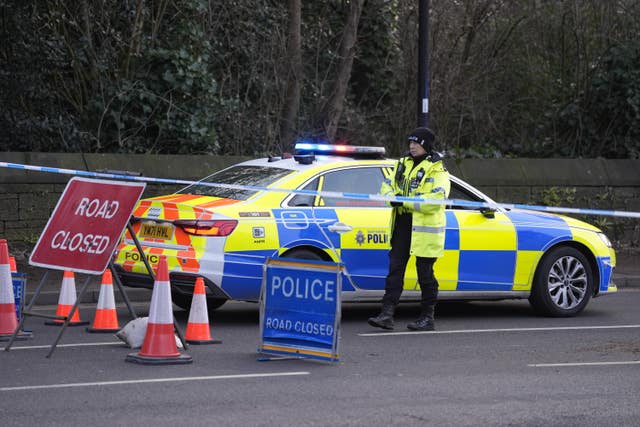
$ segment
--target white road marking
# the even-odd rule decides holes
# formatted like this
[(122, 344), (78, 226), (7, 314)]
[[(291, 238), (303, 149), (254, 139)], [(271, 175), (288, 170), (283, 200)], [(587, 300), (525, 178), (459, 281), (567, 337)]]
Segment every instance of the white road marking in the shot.
[(268, 373), (241, 374), (191, 377), (160, 378), (132, 380), (77, 383), (57, 384), (10, 387), (1, 387), (0, 391), (36, 390), (37, 389), (50, 389), (82, 387), (120, 385), (133, 384), (172, 382), (200, 381), (209, 380), (237, 379), (258, 378), (286, 376), (292, 376), (309, 375), (309, 372), (302, 371), (298, 372)]
[(598, 326), (584, 326), (562, 327), (523, 328), (482, 329), (469, 329), (461, 330), (439, 331), (414, 331), (392, 332), (361, 333), (357, 336), (370, 337), (393, 336), (405, 335), (432, 334), (452, 334), (475, 333), (515, 332), (555, 331), (572, 330), (585, 330), (608, 329), (640, 328), (640, 325), (620, 325)]
[(528, 364), (527, 367), (568, 367), (591, 366), (596, 366), (619, 365), (625, 365), (640, 364), (640, 360), (636, 361), (622, 361), (602, 362), (598, 362), (566, 363), (557, 363), (535, 364)]
[[(116, 342), (102, 342), (86, 343), (64, 344), (58, 344), (55, 348), (66, 347), (81, 347), (98, 346), (121, 345), (126, 346), (125, 342), (120, 341)], [(33, 346), (23, 346), (11, 347), (10, 350), (22, 350), (37, 349), (50, 348), (52, 345), (37, 345)]]

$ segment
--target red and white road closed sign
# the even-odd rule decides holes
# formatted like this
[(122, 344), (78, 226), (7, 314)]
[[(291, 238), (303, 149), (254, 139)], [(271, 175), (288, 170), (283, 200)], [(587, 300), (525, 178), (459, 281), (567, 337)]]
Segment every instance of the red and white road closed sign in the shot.
[(28, 261), (32, 265), (61, 270), (69, 270), (82, 273), (97, 274), (103, 273), (107, 266), (131, 215), (134, 207), (144, 191), (145, 183), (122, 182), (74, 177), (68, 183), (36, 245)]

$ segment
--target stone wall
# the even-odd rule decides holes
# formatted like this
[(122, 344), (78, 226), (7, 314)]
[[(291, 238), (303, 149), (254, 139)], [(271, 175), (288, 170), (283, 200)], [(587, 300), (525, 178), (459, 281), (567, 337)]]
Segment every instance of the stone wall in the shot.
[[(568, 159), (466, 159), (457, 161), (450, 160), (445, 163), (453, 174), (467, 181), (499, 202), (545, 205), (640, 212), (640, 160)], [(0, 152), (0, 162), (14, 163), (88, 171), (112, 170), (140, 172), (143, 176), (184, 180), (196, 180), (224, 167), (245, 159), (237, 156), (177, 155), (145, 155)], [(13, 241), (35, 243), (67, 182), (71, 176), (51, 173), (28, 171), (0, 167), (0, 237)], [(640, 243), (640, 220), (600, 216), (591, 216), (582, 218), (604, 229), (618, 247), (637, 247)], [(144, 197), (176, 191), (182, 186), (148, 184)]]

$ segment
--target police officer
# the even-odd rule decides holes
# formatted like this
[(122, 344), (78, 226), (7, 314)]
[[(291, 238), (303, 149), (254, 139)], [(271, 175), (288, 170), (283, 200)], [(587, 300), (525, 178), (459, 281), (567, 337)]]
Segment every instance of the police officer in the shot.
[[(438, 257), (444, 254), (445, 223), (445, 205), (437, 204), (402, 202), (390, 202), (392, 209), (391, 223), (392, 235), (389, 256), (389, 267), (380, 315), (367, 319), (370, 325), (385, 329), (393, 329), (394, 323), (393, 318), (395, 309), (402, 293), (406, 266), (411, 255), (416, 256), (416, 266), (421, 292), (421, 312), (419, 318), (406, 326), (411, 330), (434, 330), (434, 313), (438, 292), (438, 283), (434, 275), (433, 266)], [(395, 166), (390, 179), (386, 179), (381, 186), (380, 194), (387, 196), (405, 196), (441, 200), (448, 198), (450, 187), (449, 175), (442, 161), (442, 157), (434, 149), (435, 135), (429, 128), (419, 127), (408, 135), (409, 153), (400, 159)]]

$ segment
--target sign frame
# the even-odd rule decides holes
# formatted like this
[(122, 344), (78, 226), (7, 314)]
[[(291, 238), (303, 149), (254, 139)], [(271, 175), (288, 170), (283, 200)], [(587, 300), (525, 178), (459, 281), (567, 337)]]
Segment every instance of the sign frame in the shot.
[[(263, 277), (260, 300), (260, 344), (258, 349), (260, 353), (333, 362), (339, 362), (341, 306), (342, 275), (344, 268), (342, 264), (322, 261), (275, 258), (267, 258), (263, 268)], [(289, 274), (288, 278), (306, 280), (313, 278), (313, 290), (307, 285), (306, 291), (298, 288), (290, 290), (296, 293), (296, 298), (278, 298), (274, 296), (273, 286), (276, 273)], [(322, 295), (320, 284), (315, 281), (325, 279), (324, 300), (313, 298)], [(335, 287), (331, 293), (334, 297), (333, 300), (327, 299), (329, 293), (326, 283), (335, 283)], [(318, 339), (318, 334), (304, 332), (309, 330), (326, 332), (324, 339)], [(277, 315), (279, 320), (273, 320), (272, 315)], [(272, 326), (280, 320), (279, 327)], [(317, 321), (325, 321), (321, 325)], [(329, 312), (321, 311), (328, 308)], [(276, 282), (281, 285), (281, 281)]]
[[(130, 219), (132, 212), (144, 191), (147, 183), (118, 181), (80, 177), (74, 177), (69, 180), (37, 242), (29, 258), (30, 265), (59, 270), (66, 270), (95, 275), (102, 274), (112, 259), (113, 254)], [(54, 245), (71, 249), (73, 244), (77, 245), (73, 251), (55, 253)], [(95, 230), (105, 231), (102, 235), (86, 233)], [(67, 229), (54, 231), (64, 223)], [(76, 217), (68, 218), (70, 213)], [(76, 239), (79, 234), (83, 237)]]

